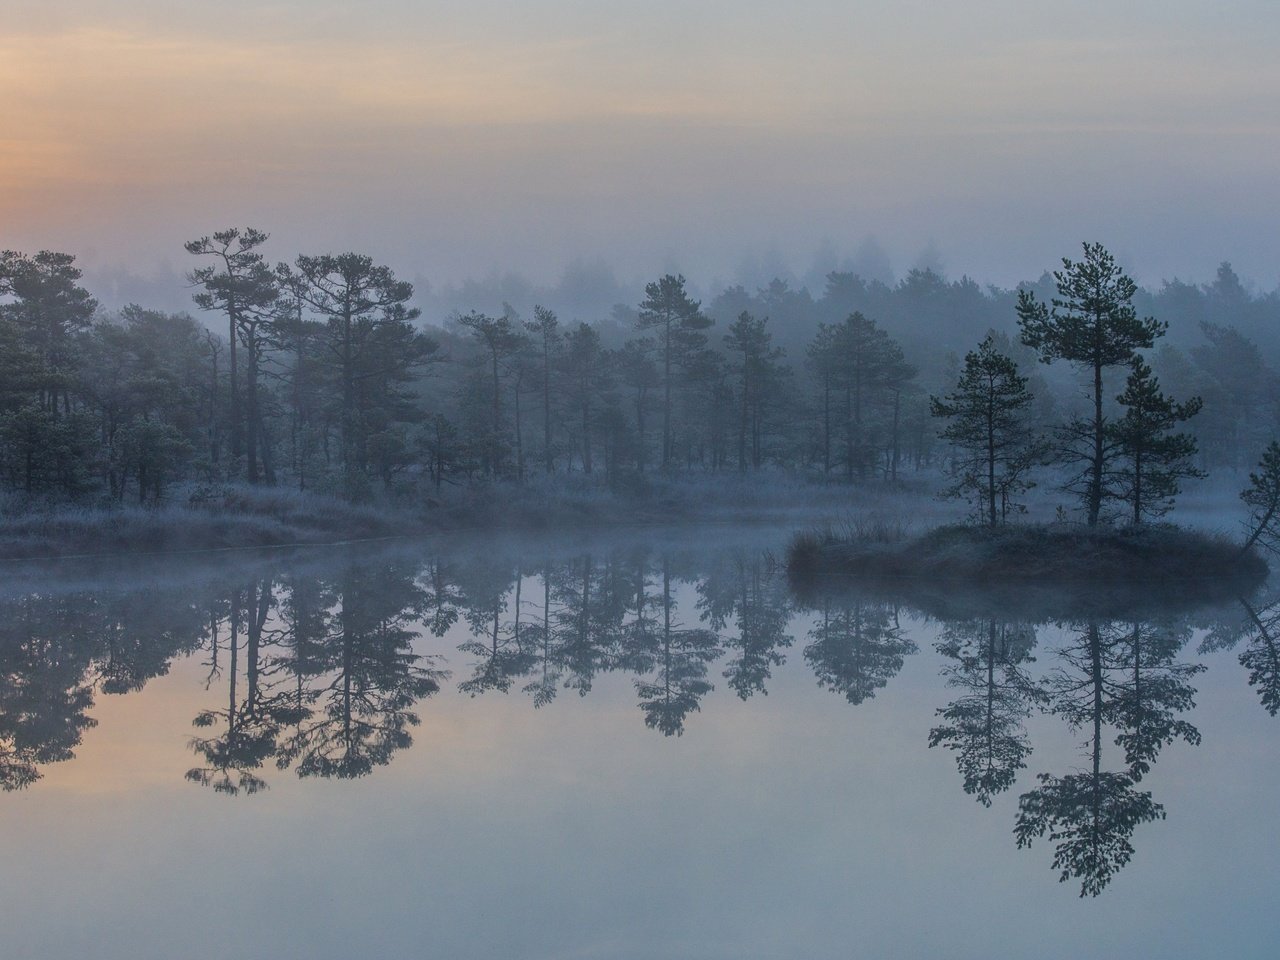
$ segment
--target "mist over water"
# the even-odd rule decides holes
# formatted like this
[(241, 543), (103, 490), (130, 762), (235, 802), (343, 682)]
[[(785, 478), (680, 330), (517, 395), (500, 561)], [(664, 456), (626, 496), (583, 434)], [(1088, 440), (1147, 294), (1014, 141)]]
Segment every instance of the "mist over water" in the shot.
[[(11, 830), (2, 882), (19, 922), (0, 935), (10, 956), (70, 956), (91, 944), (104, 957), (163, 957), (180, 935), (191, 958), (247, 949), (339, 958), (358, 948), (401, 953), (423, 943), (453, 956), (845, 956), (851, 935), (878, 952), (1196, 957), (1211, 949), (1260, 958), (1277, 932), (1263, 901), (1277, 876), (1265, 806), (1243, 800), (1272, 789), (1278, 680), (1269, 591), (1212, 609), (1187, 609), (1172, 596), (1164, 614), (1043, 619), (1024, 609), (1014, 621), (976, 605), (964, 619), (937, 619), (890, 596), (839, 592), (796, 599), (776, 562), (787, 534), (771, 527), (715, 538), (661, 530), (570, 539), (462, 538), (452, 542), (173, 562), (151, 585), (83, 566), (52, 591), (5, 596), (0, 699), (11, 706), (1, 741), (5, 787), (28, 786), (0, 797)], [(55, 886), (82, 904), (70, 925), (49, 893)], [(1019, 906), (980, 922), (991, 895)], [(1087, 944), (1078, 928), (1081, 892), (1091, 901)]]

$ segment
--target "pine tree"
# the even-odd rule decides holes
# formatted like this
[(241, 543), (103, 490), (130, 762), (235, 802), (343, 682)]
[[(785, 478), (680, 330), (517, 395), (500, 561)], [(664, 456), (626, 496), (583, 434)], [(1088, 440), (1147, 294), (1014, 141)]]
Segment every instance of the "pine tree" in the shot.
[[(420, 311), (405, 306), (413, 295), (413, 284), (398, 280), (389, 267), (375, 264), (370, 256), (354, 253), (297, 256), (294, 266), (302, 281), (296, 288), (306, 304), (326, 321), (319, 345), (336, 386), (341, 447), (340, 454), (344, 486), (350, 496), (362, 491), (369, 462), (368, 435), (369, 385), (392, 368), (401, 367), (396, 376), (434, 352), (434, 344), (412, 332)], [(388, 350), (388, 341), (398, 341), (407, 351)]]
[(1026, 412), (1034, 398), (1027, 388), (1027, 378), (1019, 375), (1015, 361), (997, 351), (989, 334), (975, 351), (968, 352), (955, 390), (944, 399), (930, 397), (931, 414), (949, 421), (939, 435), (959, 451), (953, 465), (954, 485), (947, 493), (951, 496), (970, 497), (979, 515), (985, 514), (987, 524), (993, 527), (1005, 520), (1013, 495), (1028, 487), (1025, 477), (1043, 450), (1033, 436)]
[(772, 347), (772, 334), (768, 328), (768, 318), (758, 319), (744, 310), (732, 325), (724, 339), (727, 348), (739, 357), (735, 364), (738, 381), (739, 414), (737, 455), (739, 472), (747, 471), (749, 446), (751, 465), (758, 470), (761, 464), (761, 443), (762, 423), (770, 389), (779, 379), (779, 361), (783, 355), (782, 349)]
[(1202, 404), (1198, 396), (1184, 403), (1177, 403), (1161, 393), (1158, 380), (1141, 357), (1133, 357), (1125, 391), (1116, 399), (1127, 408), (1124, 416), (1108, 425), (1109, 438), (1119, 447), (1120, 467), (1114, 472), (1118, 497), (1132, 506), (1132, 521), (1136, 526), (1146, 517), (1160, 517), (1172, 507), (1173, 498), (1180, 492), (1180, 480), (1206, 475), (1191, 463), (1197, 449), (1195, 438), (1190, 434), (1173, 432), (1175, 427), (1198, 413)]
[(1242, 552), (1257, 544), (1275, 552), (1280, 552), (1280, 442), (1272, 441), (1265, 450), (1256, 472), (1250, 472), (1250, 486), (1240, 493), (1241, 500), (1250, 508), (1251, 514), (1248, 524), (1249, 533)]
[[(215, 264), (190, 271), (188, 278), (192, 284), (204, 288), (192, 298), (202, 310), (225, 312), (228, 319), (228, 338), (230, 350), (229, 384), (232, 458), (238, 462), (243, 442), (246, 448), (246, 477), (251, 483), (258, 480), (259, 431), (260, 421), (258, 378), (265, 346), (262, 327), (272, 323), (271, 309), (279, 296), (276, 275), (267, 264), (258, 248), (265, 243), (269, 235), (254, 228), (231, 228), (185, 243), (185, 250), (192, 255), (212, 258)], [(241, 409), (237, 343), (245, 345), (249, 353), (246, 374), (246, 409)]]
[(1100, 244), (1084, 243), (1084, 259), (1076, 263), (1064, 257), (1062, 270), (1053, 272), (1058, 294), (1048, 305), (1038, 300), (1030, 290), (1019, 290), (1017, 312), (1023, 343), (1038, 350), (1043, 363), (1062, 358), (1091, 373), (1092, 417), (1076, 419), (1064, 427), (1062, 460), (1083, 465), (1081, 473), (1067, 486), (1081, 495), (1090, 527), (1098, 524), (1104, 499), (1110, 494), (1106, 486), (1107, 468), (1114, 454), (1107, 441), (1107, 423), (1103, 410), (1103, 375), (1106, 368), (1129, 363), (1137, 349), (1151, 347), (1168, 325), (1152, 318), (1139, 318), (1131, 301), (1138, 288)]
[(661, 463), (664, 470), (670, 470), (672, 456), (672, 366), (702, 347), (706, 337), (700, 332), (713, 324), (701, 311), (700, 302), (690, 298), (685, 289), (685, 277), (669, 274), (645, 286), (645, 300), (640, 303), (637, 324), (640, 329), (656, 329), (662, 358), (663, 378), (663, 429)]
[(490, 447), (487, 465), (491, 476), (498, 476), (501, 472), (503, 456), (502, 443), (501, 376), (506, 361), (519, 351), (525, 343), (524, 337), (514, 325), (510, 316), (492, 317), (474, 311), (457, 319), (458, 324), (469, 329), (486, 354), (491, 373), (491, 401), (492, 419), (489, 435)]
[(534, 340), (537, 351), (541, 354), (541, 385), (543, 413), (543, 455), (545, 472), (550, 475), (554, 470), (552, 436), (551, 391), (553, 356), (557, 351), (562, 338), (558, 328), (558, 318), (554, 312), (539, 305), (534, 306), (534, 321), (526, 321), (523, 325)]

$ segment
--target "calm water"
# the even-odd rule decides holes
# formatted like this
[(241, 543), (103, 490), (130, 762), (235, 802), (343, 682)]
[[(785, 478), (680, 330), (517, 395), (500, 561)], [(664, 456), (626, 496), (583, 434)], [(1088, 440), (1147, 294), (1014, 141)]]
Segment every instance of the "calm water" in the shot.
[(1148, 603), (1141, 611), (966, 597), (793, 594), (778, 566), (786, 531), (706, 528), (571, 542), (492, 540), (92, 567), (11, 567), (0, 610), (0, 836), (2, 958), (440, 957), (445, 958), (1274, 957), (1278, 941), (1275, 799), (1280, 793), (1280, 609), (1266, 593), (1205, 611)]

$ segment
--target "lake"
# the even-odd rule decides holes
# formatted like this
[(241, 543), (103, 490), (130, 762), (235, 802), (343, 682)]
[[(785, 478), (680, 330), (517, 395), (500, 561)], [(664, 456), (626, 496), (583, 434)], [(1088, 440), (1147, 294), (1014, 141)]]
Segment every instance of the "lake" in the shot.
[(437, 957), (458, 958), (1271, 957), (1280, 938), (1274, 798), (1280, 794), (1280, 603), (1268, 590), (1205, 610), (1160, 597), (1138, 611), (950, 597), (950, 604), (840, 589), (795, 594), (783, 568), (788, 529), (712, 525), (572, 538), (484, 537), (278, 552), (10, 566), (0, 603), (0, 802), (3, 819), (1, 956), (8, 958)]

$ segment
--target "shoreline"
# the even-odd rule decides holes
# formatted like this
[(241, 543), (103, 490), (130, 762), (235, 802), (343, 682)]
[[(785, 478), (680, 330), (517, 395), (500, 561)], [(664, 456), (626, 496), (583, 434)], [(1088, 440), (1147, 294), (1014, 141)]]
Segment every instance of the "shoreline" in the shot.
[(390, 501), (380, 504), (353, 504), (329, 495), (271, 488), (225, 487), (216, 497), (187, 502), (179, 497), (157, 507), (131, 505), (48, 505), (0, 516), (0, 563), (13, 563), (137, 556), (180, 556), (239, 550), (301, 548), (491, 532), (535, 534), (696, 523), (791, 523), (798, 527), (856, 512), (901, 509), (904, 500), (917, 505), (925, 499), (919, 491), (876, 484), (858, 488), (818, 484), (803, 478), (772, 474), (755, 477), (654, 479), (640, 490), (613, 491), (604, 483), (579, 477), (570, 482), (494, 483), (456, 491), (442, 502), (426, 498), (420, 502)]

